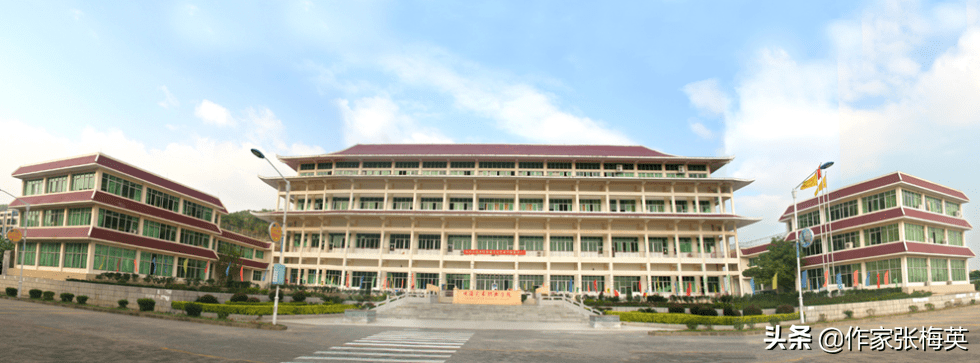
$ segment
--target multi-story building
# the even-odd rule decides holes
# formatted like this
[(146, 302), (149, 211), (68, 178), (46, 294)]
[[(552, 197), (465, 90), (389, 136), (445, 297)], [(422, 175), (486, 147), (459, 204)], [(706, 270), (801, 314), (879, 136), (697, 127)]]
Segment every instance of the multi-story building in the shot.
[[(806, 273), (806, 290), (837, 290), (837, 273), (841, 274), (844, 289), (890, 287), (901, 287), (905, 291), (923, 290), (940, 293), (974, 291), (967, 278), (967, 260), (975, 255), (965, 244), (965, 233), (973, 227), (962, 217), (962, 204), (970, 201), (963, 192), (903, 173), (896, 172), (835, 190), (825, 197), (808, 199), (797, 203), (797, 223), (799, 229), (810, 228), (815, 236), (813, 243), (800, 251), (802, 268)], [(756, 258), (767, 250), (768, 244), (742, 249), (744, 269), (753, 265)], [(780, 218), (790, 232), (795, 230), (793, 224), (794, 206), (790, 205)], [(795, 233), (788, 233), (787, 239), (795, 242)], [(855, 270), (859, 281), (854, 285)], [(756, 280), (757, 285), (765, 282)]]
[(18, 167), (13, 176), (23, 180), (23, 200), (32, 205), (29, 214), (21, 201), (13, 201), (10, 206), (21, 213), (21, 224), (27, 237), (26, 249), (16, 243), (16, 267), (7, 272), (15, 275), (23, 264), (25, 276), (60, 279), (69, 278), (87, 278), (105, 272), (119, 272), (187, 279), (206, 279), (217, 276), (214, 266), (218, 258), (218, 251), (237, 251), (242, 258), (233, 265), (242, 267), (228, 275), (239, 280), (260, 282), (270, 259), (270, 243), (243, 236), (219, 228), (221, 217), (227, 212), (221, 201), (217, 198), (99, 153)]
[(739, 292), (737, 286), (731, 286), (740, 274), (737, 229), (758, 220), (734, 214), (733, 193), (752, 181), (711, 175), (733, 158), (672, 156), (640, 146), (460, 145), (360, 145), (325, 155), (278, 157), (299, 174), (290, 178), (292, 196), (286, 201), (285, 183), (278, 177), (260, 178), (277, 190), (276, 210), (255, 215), (270, 221), (281, 221), (283, 209), (289, 208), (285, 254), (288, 280), (295, 283), (373, 288), (426, 288), (427, 284), (460, 289), (530, 289), (545, 285), (552, 290), (592, 293), (614, 289), (625, 294), (649, 291), (665, 294)]
[(6, 207), (8, 206), (3, 206), (2, 210), (0, 210), (0, 236), (5, 236), (7, 231), (12, 228), (18, 226), (19, 222), (19, 213), (14, 209), (10, 209)]

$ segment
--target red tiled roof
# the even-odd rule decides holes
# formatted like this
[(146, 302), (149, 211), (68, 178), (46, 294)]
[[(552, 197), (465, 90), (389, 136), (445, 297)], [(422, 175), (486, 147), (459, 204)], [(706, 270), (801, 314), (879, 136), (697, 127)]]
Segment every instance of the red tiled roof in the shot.
[(101, 154), (95, 163), (160, 186), (192, 197), (212, 204), (218, 207), (218, 210), (224, 213), (228, 213), (220, 200), (215, 197), (193, 189), (183, 185), (155, 175), (146, 171), (131, 166)]
[(330, 155), (356, 156), (367, 155), (471, 155), (488, 156), (492, 155), (537, 156), (556, 156), (569, 157), (573, 156), (630, 157), (673, 157), (673, 155), (666, 154), (641, 146), (589, 145), (539, 145), (517, 144), (358, 144), (347, 149), (336, 152)]
[(21, 197), (19, 199), (15, 199), (10, 205), (12, 207), (24, 206), (24, 204), (21, 200), (25, 201), (33, 206), (37, 206), (49, 204), (57, 204), (64, 203), (79, 202), (91, 200), (94, 192), (93, 190), (84, 190), (86, 191), (81, 191), (65, 193), (36, 195)]
[(159, 240), (128, 233), (94, 227), (91, 233), (91, 238), (99, 239), (141, 247), (190, 255), (208, 259), (218, 259), (214, 251), (204, 248)]
[(35, 238), (84, 238), (88, 236), (89, 226), (84, 226), (82, 227), (65, 227), (43, 228), (27, 228), (27, 233), (26, 238), (30, 241)]
[(760, 245), (751, 247), (743, 248), (741, 250), (742, 255), (750, 255), (766, 251), (771, 244), (772, 243), (767, 243)]
[(951, 255), (971, 257), (975, 257), (975, 255), (970, 248), (966, 247), (934, 244), (926, 243), (908, 242), (907, 244), (909, 253), (910, 252)]
[[(903, 242), (892, 242), (868, 247), (858, 248), (835, 252), (833, 254), (832, 260), (837, 262), (858, 259), (904, 252), (905, 248)], [(811, 256), (807, 257), (803, 260), (806, 265), (813, 265), (822, 263), (824, 261), (831, 261), (828, 254), (823, 256)]]
[(222, 230), (219, 237), (255, 246), (268, 249), (271, 248), (271, 243), (258, 240), (252, 238), (228, 231), (229, 230)]
[(20, 175), (25, 174), (48, 170), (58, 169), (81, 165), (90, 164), (95, 162), (97, 154), (84, 156), (54, 161), (31, 165), (21, 166), (13, 172), (12, 176), (16, 177)]
[[(262, 262), (254, 261), (246, 259), (241, 259), (235, 264), (239, 263), (245, 266), (263, 270), (267, 268), (269, 264)], [(234, 275), (234, 272), (232, 272), (232, 275)]]
[(220, 229), (215, 225), (209, 222), (181, 214), (155, 207), (111, 194), (99, 191), (97, 191), (92, 199), (95, 201), (128, 210), (141, 213), (167, 221), (174, 222), (199, 228), (215, 233), (221, 233)]
[(927, 189), (932, 190), (962, 199), (968, 201), (969, 201), (968, 197), (963, 193), (959, 191), (937, 184), (903, 173), (902, 176), (902, 181)]
[[(899, 182), (899, 175), (897, 172), (864, 182), (840, 189), (829, 193), (831, 201), (840, 199), (888, 185)], [(796, 203), (801, 211), (816, 206), (818, 201), (817, 197)], [(794, 206), (790, 205), (779, 219), (782, 220), (792, 215)], [(805, 194), (805, 191), (800, 192)], [(821, 196), (822, 201), (824, 196)]]
[(938, 222), (962, 227), (972, 229), (972, 225), (967, 221), (965, 219), (948, 216), (946, 215), (909, 208), (903, 208), (907, 216), (917, 218)]

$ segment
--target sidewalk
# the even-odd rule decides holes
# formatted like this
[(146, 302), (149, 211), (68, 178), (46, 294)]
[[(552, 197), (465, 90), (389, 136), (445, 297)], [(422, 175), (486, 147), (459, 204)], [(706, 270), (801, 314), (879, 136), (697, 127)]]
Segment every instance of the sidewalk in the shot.
[[(582, 331), (605, 332), (646, 332), (652, 330), (672, 330), (666, 329), (622, 325), (622, 329), (594, 329), (586, 323), (565, 323), (531, 322), (481, 321), (449, 320), (434, 320), (379, 318), (374, 323), (366, 324), (356, 324), (344, 322), (342, 314), (338, 316), (319, 316), (313, 317), (291, 316), (278, 316), (278, 322), (286, 325), (296, 324), (321, 326), (326, 325), (350, 325), (411, 328), (454, 329), (487, 330), (526, 330), (549, 331)], [(271, 317), (266, 316), (260, 321), (271, 322)]]

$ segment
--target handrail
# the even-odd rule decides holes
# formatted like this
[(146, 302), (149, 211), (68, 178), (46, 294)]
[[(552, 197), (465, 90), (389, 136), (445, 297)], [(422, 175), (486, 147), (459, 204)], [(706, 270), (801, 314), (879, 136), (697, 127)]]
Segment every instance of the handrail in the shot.
[(593, 314), (598, 315), (602, 315), (602, 312), (598, 310), (588, 306), (581, 302), (579, 302), (571, 298), (566, 295), (549, 295), (542, 298), (544, 300), (561, 300), (570, 303), (574, 306), (587, 310)]

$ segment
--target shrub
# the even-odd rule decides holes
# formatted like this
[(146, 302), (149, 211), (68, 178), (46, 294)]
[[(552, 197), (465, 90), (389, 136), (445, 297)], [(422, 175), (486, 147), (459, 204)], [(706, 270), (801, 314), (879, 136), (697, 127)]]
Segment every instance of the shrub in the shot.
[(914, 313), (918, 311), (918, 306), (914, 305), (910, 305), (908, 308), (910, 312), (910, 313)]
[(873, 309), (867, 309), (866, 312), (867, 316), (874, 316), (875, 312), (875, 310)]
[[(696, 305), (695, 308), (692, 308), (692, 313), (697, 315), (704, 316), (718, 316), (717, 310), (712, 307), (708, 305)], [(697, 311), (694, 311), (696, 307)]]
[(848, 319), (851, 319), (853, 316), (853, 311), (851, 310), (845, 310), (844, 313)]
[(7, 287), (6, 290), (6, 295), (11, 297), (15, 297), (17, 294), (18, 289), (11, 287)]
[(927, 310), (931, 311), (935, 310), (935, 305), (931, 303), (926, 303), (925, 306), (927, 309)]
[(696, 330), (699, 324), (695, 321), (690, 321), (686, 323), (688, 330)]
[[(270, 302), (275, 301), (276, 291), (273, 291), (269, 293), (268, 296)], [(284, 300), (284, 295), (285, 295), (283, 291), (280, 291), (279, 296), (279, 302), (285, 301)]]
[(781, 320), (777, 316), (773, 315), (775, 316), (771, 316), (768, 321), (773, 327), (778, 326)]
[(189, 317), (190, 316), (194, 317), (198, 317), (200, 316), (203, 309), (202, 305), (198, 303), (187, 303), (183, 308), (183, 309)]
[(752, 305), (750, 305), (743, 310), (743, 315), (748, 316), (762, 315), (763, 314), (762, 309), (756, 306)]
[[(176, 310), (185, 310), (186, 305), (195, 304), (201, 306), (203, 312), (209, 312), (216, 313), (224, 311), (230, 314), (247, 315), (272, 315), (273, 307), (271, 304), (254, 305), (237, 303), (233, 305), (225, 304), (202, 304), (183, 301), (175, 301), (171, 303), (171, 307)], [(353, 308), (353, 305), (315, 305), (287, 303), (279, 305), (278, 315), (331, 314), (339, 314), (344, 312), (344, 310)]]
[(62, 302), (64, 302), (68, 303), (72, 302), (75, 296), (73, 295), (75, 294), (67, 293), (63, 293), (59, 295)]
[(29, 290), (29, 295), (31, 299), (40, 299), (42, 295), (43, 291), (38, 289), (33, 289)]
[(292, 301), (295, 302), (303, 302), (306, 300), (307, 296), (305, 292), (300, 290), (301, 291), (296, 291), (291, 294)]
[(740, 316), (743, 314), (737, 310), (731, 307), (725, 307), (723, 310), (723, 315), (726, 316)]
[(153, 299), (147, 298), (137, 299), (138, 306), (140, 311), (153, 311), (155, 306), (155, 300)]
[(235, 293), (229, 300), (229, 301), (234, 302), (245, 302), (249, 300), (249, 298), (247, 294), (239, 292), (240, 293)]
[(89, 297), (84, 295), (80, 295), (76, 297), (76, 302), (81, 305), (85, 305), (87, 302), (88, 298)]
[(736, 330), (740, 331), (744, 329), (745, 325), (744, 322), (739, 319), (736, 319), (733, 324), (733, 328)]
[(826, 314), (821, 313), (819, 316), (818, 322), (825, 322), (827, 321)]
[(215, 304), (219, 303), (216, 297), (212, 295), (208, 294), (201, 296), (196, 299), (195, 302), (200, 303), (211, 304)]
[(685, 307), (679, 304), (671, 304), (668, 308), (668, 312), (671, 313), (685, 313)]
[(705, 324), (705, 329), (711, 331), (709, 330), (713, 330), (713, 325), (711, 324)]
[(777, 306), (776, 311), (777, 314), (786, 314), (793, 313), (795, 310), (793, 306), (784, 304), (785, 305), (781, 305)]
[(662, 303), (667, 302), (667, 298), (664, 297), (660, 295), (650, 295), (648, 296), (647, 297), (647, 301), (653, 303)]
[(251, 297), (249, 297), (246, 301), (246, 302), (253, 303), (257, 303), (261, 302), (259, 298)]
[(951, 308), (953, 305), (951, 301), (947, 301), (944, 303), (944, 307), (947, 308)]
[(375, 308), (375, 304), (370, 302), (366, 303), (364, 305), (365, 310), (366, 309), (371, 309)]
[(52, 301), (54, 298), (55, 293), (51, 291), (44, 291), (43, 294), (43, 300), (48, 301)]
[(218, 319), (227, 319), (230, 314), (226, 311), (221, 311), (217, 313), (218, 317)]
[[(970, 305), (974, 305), (976, 304), (976, 300), (975, 299), (971, 299), (970, 304)], [(8, 293), (9, 295), (9, 292)]]
[(119, 308), (127, 308), (128, 302), (129, 304), (128, 300), (124, 299), (123, 299), (117, 301)]

